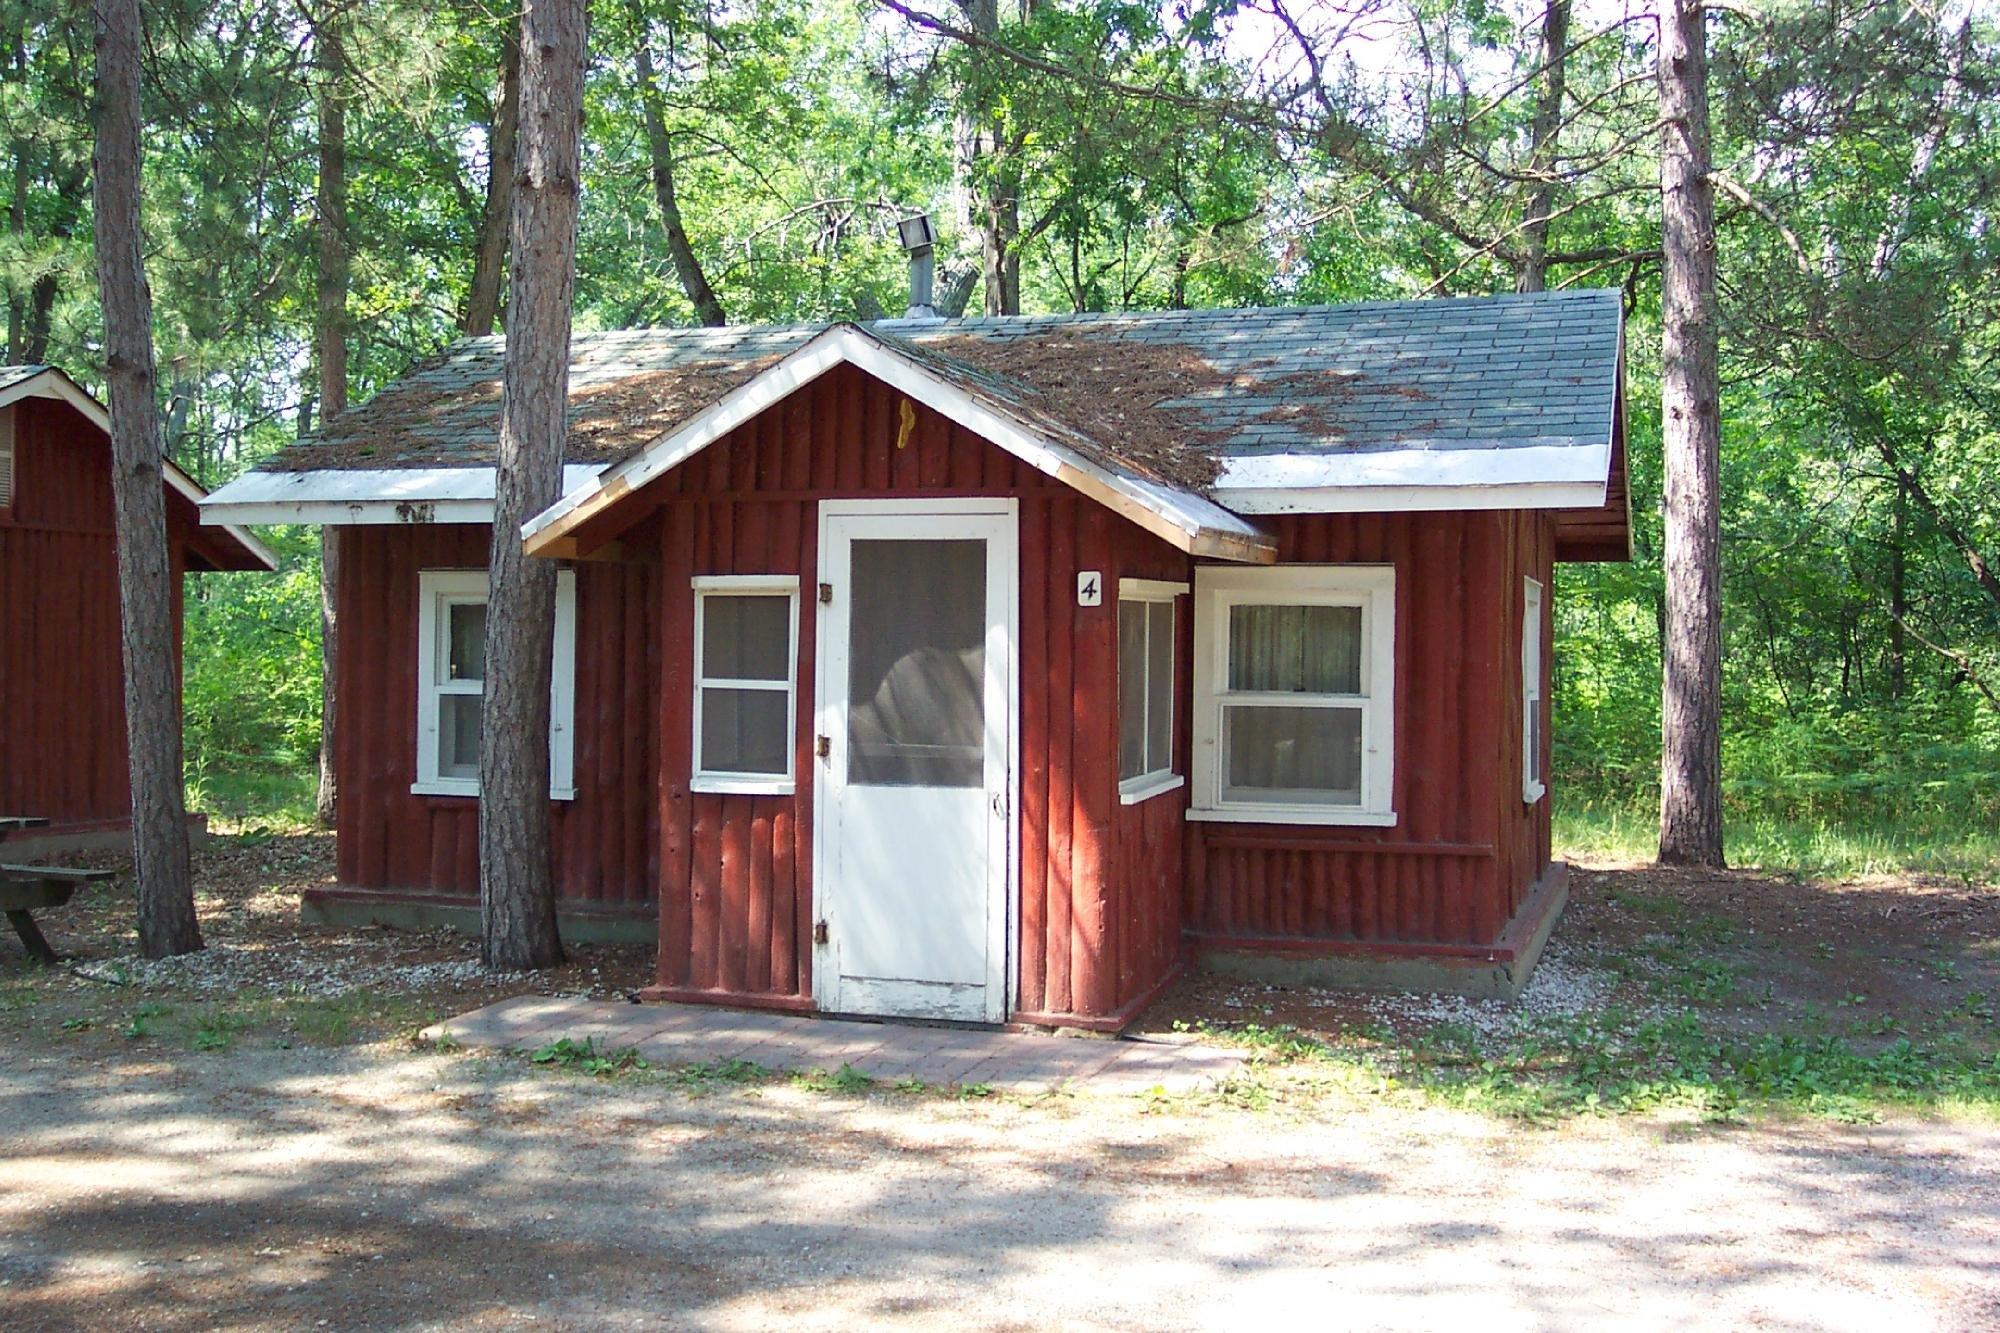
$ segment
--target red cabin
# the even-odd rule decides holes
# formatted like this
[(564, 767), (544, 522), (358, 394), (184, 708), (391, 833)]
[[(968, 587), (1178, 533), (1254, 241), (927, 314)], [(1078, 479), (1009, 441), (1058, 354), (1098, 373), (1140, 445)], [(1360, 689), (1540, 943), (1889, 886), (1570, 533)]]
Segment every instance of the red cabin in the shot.
[[(1546, 762), (1551, 577), (1556, 560), (1625, 558), (1619, 303), (1615, 292), (1569, 292), (1471, 301), (586, 335), (576, 339), (566, 497), (526, 529), (528, 551), (564, 562), (556, 635), (553, 804), (565, 930), (658, 939), (657, 997), (828, 1012), (1117, 1029), (1191, 961), (1278, 977), (1507, 993), (1523, 982), (1564, 898), (1562, 868), (1550, 860)], [(206, 503), (212, 521), (342, 523), (339, 883), (305, 905), (321, 919), (468, 923), (476, 917), (476, 750), (501, 342), (466, 341)]]
[[(0, 720), (0, 814), (49, 820), (33, 841), (43, 847), (125, 836), (130, 806), (123, 691), (122, 648), (108, 417), (103, 407), (60, 370), (43, 366), (0, 367)], [(163, 460), (170, 552), (178, 604), (179, 575), (191, 570), (273, 570), (276, 561), (257, 539), (235, 526), (203, 527), (196, 505), (207, 493), (171, 461)]]

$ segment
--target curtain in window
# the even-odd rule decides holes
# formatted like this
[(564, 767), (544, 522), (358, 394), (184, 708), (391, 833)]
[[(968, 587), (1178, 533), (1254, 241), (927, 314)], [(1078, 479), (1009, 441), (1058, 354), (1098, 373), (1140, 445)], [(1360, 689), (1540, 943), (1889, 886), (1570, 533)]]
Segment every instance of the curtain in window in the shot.
[(1251, 604), (1230, 606), (1229, 689), (1233, 691), (1335, 694), (1361, 694), (1361, 607), (1351, 606)]

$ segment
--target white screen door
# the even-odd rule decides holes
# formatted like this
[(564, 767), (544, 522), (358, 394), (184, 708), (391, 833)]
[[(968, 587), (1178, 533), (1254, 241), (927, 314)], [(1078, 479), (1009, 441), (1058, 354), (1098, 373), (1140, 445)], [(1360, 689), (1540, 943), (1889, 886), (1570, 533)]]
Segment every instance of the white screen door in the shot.
[(819, 606), (818, 757), (817, 912), (827, 929), (815, 955), (815, 1000), (826, 1011), (996, 1022), (1005, 1018), (1017, 522), (1010, 501), (828, 502), (822, 513), (821, 576), (831, 596)]

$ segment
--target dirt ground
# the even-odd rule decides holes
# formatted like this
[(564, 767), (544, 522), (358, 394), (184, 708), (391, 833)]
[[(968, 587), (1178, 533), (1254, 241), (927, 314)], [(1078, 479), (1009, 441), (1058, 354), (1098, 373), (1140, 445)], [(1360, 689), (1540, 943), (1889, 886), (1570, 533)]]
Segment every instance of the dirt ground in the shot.
[[(122, 881), (95, 888), (46, 923), (74, 970), (40, 972), (0, 940), (0, 1328), (848, 1327), (857, 1324), (1171, 1328), (1312, 1322), (1359, 1328), (1723, 1327), (1972, 1329), (2000, 1326), (2000, 1124), (1991, 1116), (1898, 1111), (1863, 1125), (1775, 1112), (1720, 1126), (1674, 1112), (1529, 1122), (1443, 1106), (1378, 1083), (1335, 1081), (1306, 1096), (964, 1098), (657, 1069), (599, 1079), (504, 1058), (418, 1049), (408, 1035), (428, 1020), (532, 989), (615, 996), (645, 979), (644, 950), (586, 949), (553, 978), (486, 978), (470, 942), (451, 936), (300, 928), (295, 894), (328, 874), (324, 838), (220, 839), (198, 869), (207, 954), (154, 965), (134, 959)], [(1330, 1034), (1359, 1023), (1420, 1031), (1615, 1005), (1693, 1012), (1722, 1025), (1830, 1024), (1858, 1037), (1933, 1030), (1986, 1041), (2000, 979), (1994, 894), (1971, 886), (1898, 880), (1834, 886), (1599, 867), (1578, 873), (1573, 904), (1535, 989), (1513, 1010), (1442, 997), (1367, 997), (1190, 979), (1147, 1022), (1293, 1024)]]
[(1306, 1117), (1062, 1098), (1029, 1103), (818, 1094), (782, 1084), (705, 1092), (548, 1074), (516, 1062), (374, 1048), (116, 1059), (14, 1053), (0, 1076), (0, 1325), (42, 1329), (917, 1326), (1179, 1328), (1314, 1322), (1359, 1328), (1707, 1327), (1973, 1329), (2000, 1323), (2000, 1132), (1990, 1125), (1773, 1123), (1723, 1132), (1652, 1122), (1579, 1120), (1550, 1131), (1459, 1113), (1326, 1103)]
[(1913, 1034), (1958, 1032), (1990, 1053), (2000, 1045), (2000, 888), (1939, 876), (1879, 876), (1844, 882), (1815, 881), (1751, 871), (1714, 872), (1627, 865), (1573, 865), (1570, 902), (1521, 1007), (1490, 1005), (1436, 996), (1378, 995), (1256, 985), (1193, 971), (1143, 1018), (1141, 1031), (1222, 1018), (1292, 1026), (1325, 1037), (1360, 1024), (1379, 1023), (1406, 1037), (1442, 1021), (1487, 1025), (1501, 1015), (1538, 1010), (1560, 1014), (1618, 1006), (1658, 1014), (1695, 1013), (1710, 1027), (1739, 1030), (1798, 1029), (1833, 1032), (1866, 1046)]

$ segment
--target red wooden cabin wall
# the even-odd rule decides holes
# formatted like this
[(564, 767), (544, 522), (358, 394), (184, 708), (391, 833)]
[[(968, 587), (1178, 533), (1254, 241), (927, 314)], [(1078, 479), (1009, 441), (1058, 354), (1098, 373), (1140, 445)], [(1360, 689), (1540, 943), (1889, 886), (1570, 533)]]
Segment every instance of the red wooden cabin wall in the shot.
[(1527, 571), (1547, 582), (1554, 530), (1545, 516), (1492, 512), (1280, 516), (1272, 519), (1283, 563), (1393, 563), (1396, 568), (1396, 751), (1393, 828), (1189, 823), (1186, 922), (1193, 939), (1205, 947), (1298, 949), (1346, 943), (1468, 950), (1495, 942), (1547, 858), (1547, 800), (1530, 812), (1520, 802), (1520, 575)]
[[(335, 752), (339, 779), (338, 881), (343, 889), (375, 889), (470, 899), (478, 893), (477, 800), (471, 797), (415, 795), (419, 576), (423, 570), (486, 567), (491, 536), (487, 525), (382, 525), (343, 528), (339, 608), (344, 637), (336, 684), (342, 707)], [(575, 720), (575, 799), (552, 802), (556, 884), (561, 899), (613, 911), (650, 912), (657, 845), (654, 728), (659, 671), (658, 598), (655, 571), (647, 565), (592, 564), (578, 570)]]
[[(116, 821), (129, 817), (129, 776), (126, 757), (120, 616), (108, 437), (68, 403), (31, 397), (8, 408), (15, 414), (15, 496), (13, 506), (0, 510), (0, 814), (43, 816), (59, 826)], [(202, 541), (191, 503), (174, 494), (167, 503), (174, 597), (175, 655), (179, 660), (181, 573), (187, 566), (187, 548)]]
[[(800, 707), (795, 738), (797, 789), (791, 797), (691, 793), (692, 577), (707, 574), (792, 573), (808, 592), (817, 583), (818, 501), (839, 496), (1011, 496), (1020, 500), (1021, 794), (1019, 1005), (1022, 1012), (1108, 1017), (1155, 987), (1178, 959), (1178, 808), (1169, 797), (1142, 807), (1119, 807), (1116, 792), (1115, 603), (1079, 609), (1073, 594), (1077, 570), (1100, 569), (1111, 587), (1119, 576), (1185, 577), (1185, 557), (1130, 523), (921, 406), (904, 429), (904, 400), (857, 371), (843, 367), (723, 439), (657, 483), (665, 653), (660, 722), (660, 984), (665, 993), (803, 1008), (811, 1003), (813, 754), (810, 707)], [(816, 661), (816, 601), (801, 595), (800, 699), (810, 700)]]
[[(812, 1005), (812, 686), (816, 669), (818, 502), (833, 497), (1011, 496), (1020, 503), (1020, 812), (1017, 1016), (1033, 1021), (1114, 1022), (1133, 1015), (1177, 969), (1189, 946), (1331, 948), (1350, 943), (1468, 952), (1495, 941), (1548, 860), (1548, 801), (1526, 808), (1519, 798), (1521, 576), (1549, 581), (1556, 531), (1548, 515), (1500, 513), (1283, 516), (1269, 520), (1285, 562), (1396, 564), (1398, 627), (1395, 828), (1188, 823), (1185, 788), (1127, 806), (1117, 798), (1116, 598), (1082, 609), (1073, 596), (1077, 572), (1190, 582), (1193, 562), (1157, 538), (924, 408), (911, 405), (857, 370), (840, 368), (719, 441), (652, 485), (653, 512), (617, 542), (618, 560), (579, 565), (576, 800), (555, 805), (559, 890), (567, 900), (638, 912), (657, 899), (661, 994), (802, 1009)], [(341, 885), (468, 897), (477, 892), (475, 801), (413, 795), (418, 573), (484, 565), (486, 527), (396, 526), (346, 529), (341, 608), (350, 646), (341, 663)], [(720, 574), (796, 574), (802, 586), (794, 795), (711, 794), (691, 792), (693, 577)], [(1180, 600), (1175, 768), (1188, 773), (1193, 625), (1191, 600)]]

